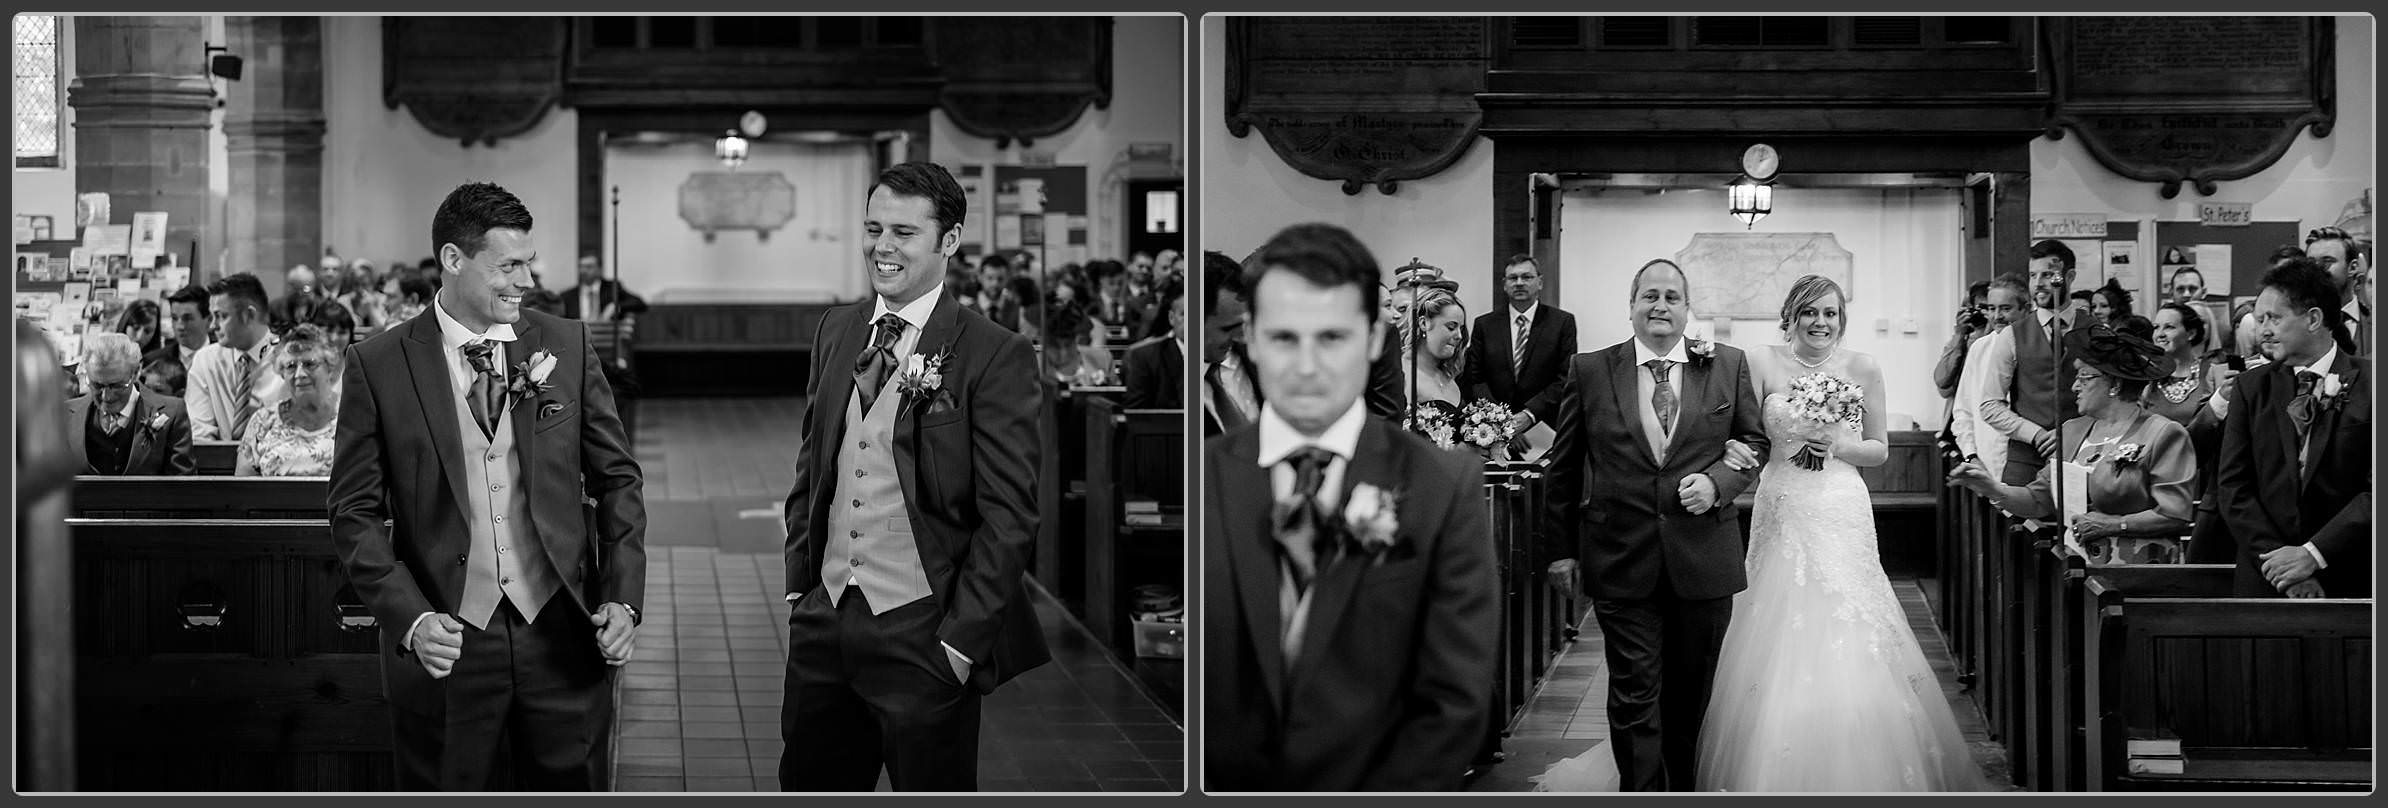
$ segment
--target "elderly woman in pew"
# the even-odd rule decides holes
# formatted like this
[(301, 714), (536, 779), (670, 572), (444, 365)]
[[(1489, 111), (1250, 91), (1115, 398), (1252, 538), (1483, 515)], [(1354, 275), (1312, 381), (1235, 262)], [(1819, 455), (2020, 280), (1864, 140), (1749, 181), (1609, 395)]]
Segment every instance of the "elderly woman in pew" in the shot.
[(90, 392), (66, 402), (68, 444), (74, 450), (75, 468), (78, 474), (107, 475), (188, 475), (195, 469), (188, 416), (182, 400), (149, 392), (139, 383), (140, 353), (134, 341), (122, 333), (101, 333), (89, 336), (79, 370)]
[(236, 476), (329, 476), (333, 456), (335, 431), (341, 393), (340, 380), (345, 345), (332, 344), (324, 329), (310, 322), (294, 326), (276, 347), (275, 366), (289, 385), (289, 397), (277, 407), (260, 410), (237, 449)]
[[(2080, 358), (2073, 386), (2083, 415), (2063, 423), (2061, 446), (2069, 463), (2087, 466), (2087, 512), (2070, 518), (2074, 534), (2092, 563), (2179, 563), (2177, 538), (2190, 528), (2198, 468), (2186, 427), (2154, 413), (2141, 403), (2148, 384), (2171, 376), (2175, 362), (2147, 338), (2153, 331), (2144, 318), (2128, 315), (2114, 325), (2100, 324), (2066, 334), (2066, 351)], [(2030, 486), (2001, 485), (1992, 473), (1969, 461), (1950, 471), (1950, 483), (1970, 489), (2020, 518), (2046, 518), (2059, 512), (2051, 478), (2061, 466), (2049, 463)]]

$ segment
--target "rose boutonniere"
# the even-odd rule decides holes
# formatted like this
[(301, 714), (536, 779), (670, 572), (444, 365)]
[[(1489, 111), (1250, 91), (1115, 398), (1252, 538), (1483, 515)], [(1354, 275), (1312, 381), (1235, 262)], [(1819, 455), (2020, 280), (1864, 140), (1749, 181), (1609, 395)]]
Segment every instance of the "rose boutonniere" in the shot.
[(528, 399), (533, 392), (544, 392), (553, 388), (548, 379), (557, 364), (557, 357), (544, 350), (540, 350), (529, 356), (525, 361), (514, 366), (514, 371), (509, 380), (507, 392), (518, 400)]
[(2343, 405), (2346, 395), (2344, 383), (2338, 373), (2328, 373), (2316, 382), (2316, 402), (2326, 409), (2334, 409)]
[(2140, 444), (2132, 443), (2124, 443), (2117, 447), (2112, 458), (2113, 467), (2121, 468), (2136, 464), (2142, 459), (2143, 448)]
[(915, 353), (906, 359), (896, 378), (898, 389), (907, 407), (921, 406), (923, 402), (934, 403), (952, 395), (943, 385), (945, 367), (952, 354), (948, 351), (931, 356)]
[(1714, 359), (1716, 345), (1710, 341), (1693, 339), (1687, 341), (1686, 348), (1690, 361), (1695, 364), (1704, 364)]
[(147, 427), (152, 433), (164, 431), (171, 423), (172, 419), (168, 413), (158, 412), (147, 422)]
[(1397, 514), (1397, 495), (1367, 483), (1361, 483), (1354, 488), (1344, 510), (1343, 517), (1347, 534), (1358, 550), (1371, 556), (1374, 564), (1382, 564), (1385, 555), (1396, 543), (1399, 524)]

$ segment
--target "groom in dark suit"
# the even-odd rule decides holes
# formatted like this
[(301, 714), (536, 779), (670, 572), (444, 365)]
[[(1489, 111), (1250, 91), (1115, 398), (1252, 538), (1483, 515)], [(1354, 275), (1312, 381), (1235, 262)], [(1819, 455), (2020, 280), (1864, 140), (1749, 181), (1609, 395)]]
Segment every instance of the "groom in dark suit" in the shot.
[(912, 161), (882, 171), (866, 199), (864, 247), (873, 299), (830, 309), (819, 324), (808, 382), (803, 444), (785, 511), (786, 596), (791, 605), (779, 783), (791, 791), (870, 791), (883, 768), (898, 791), (975, 791), (981, 695), (1050, 659), (1023, 583), (1038, 531), (1039, 424), (1046, 418), (1034, 353), (1026, 339), (965, 308), (943, 288), (946, 261), (958, 248), (966, 213), (965, 193), (944, 167)]
[[(522, 309), (521, 298), (533, 289), (532, 217), (515, 196), (491, 183), (457, 187), (435, 213), (432, 237), (446, 282), (429, 310), (347, 350), (329, 496), (332, 537), (350, 581), (381, 627), (383, 670), (394, 726), (401, 789), (583, 791), (606, 787), (607, 739), (612, 731), (614, 668), (629, 662), (644, 595), (642, 478), (581, 324)], [(583, 512), (588, 497), (595, 500), (593, 523)]]
[(1724, 460), (1727, 439), (1741, 440), (1763, 458), (1769, 447), (1745, 358), (1736, 348), (1684, 339), (1682, 331), (1690, 316), (1689, 284), (1678, 266), (1662, 259), (1649, 262), (1636, 274), (1629, 308), (1637, 333), (1633, 340), (1573, 358), (1562, 392), (1550, 467), (1551, 519), (1539, 536), (1555, 585), (1572, 588), (1578, 582), (1593, 599), (1611, 673), (1607, 706), (1622, 789), (1629, 791), (1693, 791), (1696, 746), (1731, 609), (1731, 596), (1746, 587), (1738, 510), (1732, 501), (1755, 480), (1755, 471), (1736, 471)]
[(1377, 264), (1349, 233), (1327, 225), (1298, 225), (1277, 235), (1261, 251), (1254, 288), (1252, 357), (1268, 396), (1257, 420), (1206, 442), (1203, 646), (1205, 789), (1217, 791), (1429, 791), (1458, 789), (1487, 722), (1499, 624), (1498, 586), (1478, 460), (1473, 454), (1445, 451), (1366, 412), (1360, 401), (1380, 335)]
[(2231, 389), (2218, 472), (2222, 515), (2239, 543), (2234, 593), (2240, 597), (2367, 598), (2372, 595), (2370, 360), (2353, 355), (2336, 282), (2311, 259), (2293, 259), (2266, 273), (2255, 314), (2263, 349), (2278, 360), (2240, 375)]

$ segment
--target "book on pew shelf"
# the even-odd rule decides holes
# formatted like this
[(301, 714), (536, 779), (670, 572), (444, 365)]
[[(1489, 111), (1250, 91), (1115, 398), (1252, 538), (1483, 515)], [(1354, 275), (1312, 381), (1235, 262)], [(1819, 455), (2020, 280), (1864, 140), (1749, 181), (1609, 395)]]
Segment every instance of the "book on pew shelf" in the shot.
[(1160, 503), (1156, 500), (1148, 499), (1130, 499), (1124, 503), (1124, 511), (1129, 514), (1150, 513), (1158, 513), (1161, 509)]
[(2133, 758), (2143, 756), (2179, 758), (2182, 753), (2181, 739), (2171, 730), (2164, 728), (2142, 729), (2135, 728), (2127, 730), (2126, 753)]
[(2185, 760), (2179, 756), (2133, 756), (2128, 759), (2127, 768), (2130, 774), (2148, 774), (2179, 775), (2185, 773)]

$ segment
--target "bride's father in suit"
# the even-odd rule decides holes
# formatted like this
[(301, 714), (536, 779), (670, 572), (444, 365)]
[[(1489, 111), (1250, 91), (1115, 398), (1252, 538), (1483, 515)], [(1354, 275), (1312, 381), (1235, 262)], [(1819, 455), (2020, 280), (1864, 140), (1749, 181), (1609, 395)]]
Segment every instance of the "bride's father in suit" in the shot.
[[(515, 195), (491, 183), (471, 183), (454, 190), (435, 213), (431, 232), (445, 285), (425, 312), (347, 350), (329, 493), (331, 536), (353, 586), (380, 624), (383, 676), (395, 727), (398, 786), (404, 790), (588, 791), (605, 788), (615, 669), (630, 660), (643, 595), (645, 522), (641, 473), (582, 325), (523, 308), (522, 297), (533, 289), (532, 217)], [(594, 499), (593, 520), (584, 514), (584, 499)]]
[(1626, 342), (1573, 357), (1562, 390), (1550, 466), (1550, 519), (1540, 536), (1555, 586), (1581, 587), (1593, 600), (1610, 672), (1607, 708), (1622, 789), (1630, 791), (1693, 790), (1695, 750), (1731, 608), (1731, 596), (1746, 587), (1738, 510), (1732, 501), (1755, 480), (1755, 470), (1735, 470), (1725, 461), (1726, 440), (1738, 439), (1764, 458), (1768, 442), (1744, 355), (1735, 348), (1683, 337), (1690, 315), (1689, 283), (1677, 264), (1661, 259), (1648, 262), (1634, 276), (1629, 311), (1637, 336)]
[(884, 769), (898, 791), (975, 791), (981, 695), (1050, 658), (1023, 583), (1038, 531), (1037, 490), (1043, 402), (1035, 356), (1026, 339), (963, 307), (944, 287), (946, 261), (958, 248), (967, 211), (964, 191), (943, 166), (909, 161), (881, 172), (868, 194), (864, 216), (864, 257), (873, 297), (827, 311), (814, 338), (802, 445), (785, 511), (786, 596), (791, 605), (789, 654), (784, 687), (781, 787), (794, 791), (870, 791)]
[(1445, 450), (1369, 414), (1361, 402), (1373, 354), (1383, 346), (1378, 265), (1365, 248), (1343, 229), (1315, 224), (1290, 227), (1263, 247), (1255, 264), (1250, 352), (1266, 395), (1258, 420), (1208, 440), (1204, 503), (1204, 789), (1216, 791), (1456, 791), (1487, 722), (1499, 623), (1498, 584), (1476, 456)]

